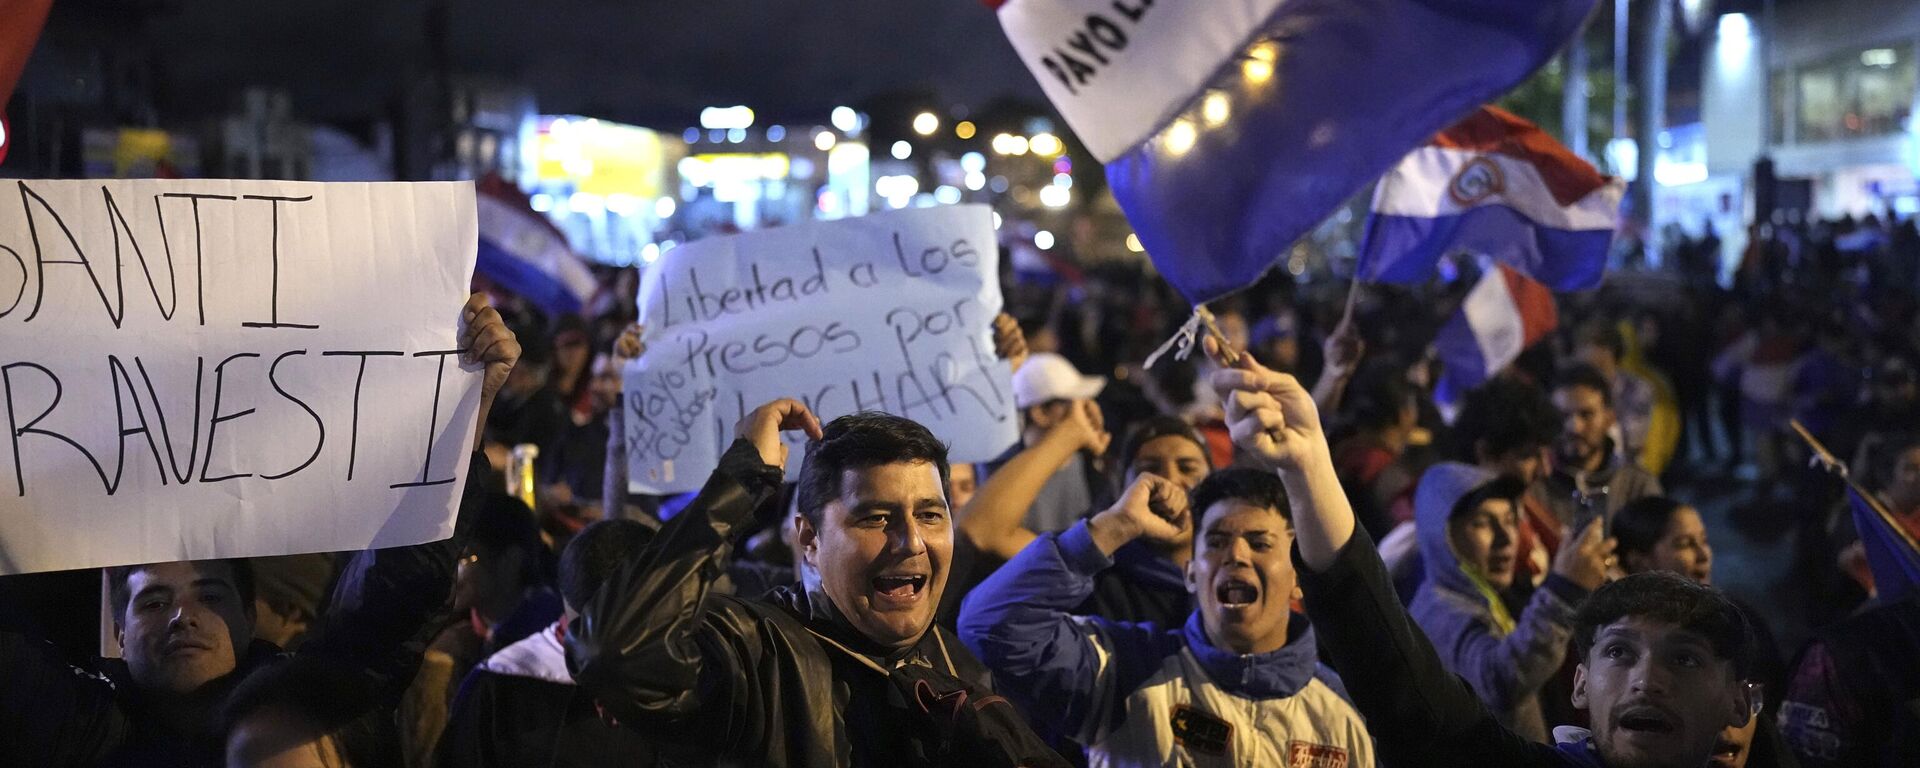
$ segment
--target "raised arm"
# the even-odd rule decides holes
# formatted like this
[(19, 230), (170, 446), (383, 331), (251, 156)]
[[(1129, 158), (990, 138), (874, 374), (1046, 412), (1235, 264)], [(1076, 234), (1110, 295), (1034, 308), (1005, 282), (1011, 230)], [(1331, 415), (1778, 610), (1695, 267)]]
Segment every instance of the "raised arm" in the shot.
[(1102, 419), (1097, 403), (1077, 400), (1069, 417), (1052, 427), (1039, 443), (1018, 453), (980, 485), (975, 496), (960, 513), (959, 528), (981, 550), (1001, 559), (1012, 558), (1035, 539), (1035, 533), (1023, 526), (1024, 518), (1048, 480), (1078, 451), (1086, 450), (1097, 456), (1104, 454), (1112, 438), (1102, 427)]
[[(628, 459), (625, 437), (625, 408), (624, 395), (616, 397), (615, 404), (608, 414), (608, 440), (603, 475), (602, 502), (602, 516), (606, 519), (625, 518), (625, 500), (628, 495)], [(645, 347), (641, 339), (645, 327), (636, 323), (627, 326), (616, 340), (612, 349), (613, 366), (623, 374), (628, 363), (644, 353)]]
[(1312, 390), (1312, 398), (1319, 411), (1327, 413), (1337, 412), (1347, 386), (1365, 355), (1365, 343), (1349, 312), (1323, 343), (1323, 365), (1321, 373)]
[(1414, 628), (1369, 537), (1355, 526), (1352, 510), (1338, 483), (1313, 399), (1293, 377), (1266, 370), (1242, 354), (1235, 368), (1216, 372), (1212, 379), (1225, 404), (1229, 428), (1237, 447), (1261, 464), (1277, 471), (1286, 487), (1297, 533), (1296, 552), (1307, 611), (1323, 647), (1377, 740), (1384, 764), (1459, 766), (1534, 764), (1528, 760), (1546, 760), (1547, 746), (1531, 744), (1502, 728), (1466, 685), (1446, 672), (1427, 637)]
[(1000, 689), (1020, 702), (1024, 709), (1047, 723), (1051, 729), (1090, 744), (1119, 696), (1157, 669), (1156, 630), (1150, 626), (1122, 624), (1095, 617), (1074, 617), (1069, 612), (1094, 592), (1094, 576), (1112, 564), (1111, 553), (1135, 538), (1170, 540), (1180, 535), (1188, 515), (1184, 492), (1172, 483), (1152, 475), (1141, 475), (1113, 507), (1060, 533), (1040, 537), (979, 585), (964, 602), (958, 624), (960, 638), (994, 673)]
[[(355, 554), (337, 580), (325, 611), (300, 652), (332, 656), (378, 677), (388, 694), (398, 698), (409, 683), (451, 597), (459, 548), (466, 531), (465, 520), (457, 521), (453, 538), (411, 546), (364, 550)], [(462, 308), (459, 335), (464, 361), (485, 366), (476, 426), (476, 443), (495, 395), (517, 361), (521, 350), (518, 340), (483, 294), (475, 293)], [(487, 462), (472, 459), (464, 494), (483, 493)]]
[(784, 398), (754, 410), (736, 426), (736, 439), (693, 503), (661, 528), (643, 555), (621, 566), (571, 625), (567, 644), (578, 683), (617, 719), (626, 722), (698, 714), (709, 698), (719, 707), (742, 705), (729, 695), (735, 683), (751, 676), (750, 643), (702, 643), (701, 631), (712, 608), (714, 581), (727, 571), (735, 530), (750, 520), (756, 507), (778, 490), (788, 450), (778, 437), (782, 430), (803, 430), (817, 440), (822, 430), (813, 415), (800, 402)]

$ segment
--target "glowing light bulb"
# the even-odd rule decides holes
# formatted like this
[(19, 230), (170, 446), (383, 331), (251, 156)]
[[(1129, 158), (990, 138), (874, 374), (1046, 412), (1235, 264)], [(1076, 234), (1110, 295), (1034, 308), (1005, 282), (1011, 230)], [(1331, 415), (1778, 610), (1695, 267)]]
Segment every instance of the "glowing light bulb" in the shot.
[(1174, 122), (1167, 131), (1164, 137), (1164, 145), (1168, 153), (1174, 156), (1183, 155), (1192, 149), (1197, 139), (1197, 130), (1191, 121), (1182, 119)]

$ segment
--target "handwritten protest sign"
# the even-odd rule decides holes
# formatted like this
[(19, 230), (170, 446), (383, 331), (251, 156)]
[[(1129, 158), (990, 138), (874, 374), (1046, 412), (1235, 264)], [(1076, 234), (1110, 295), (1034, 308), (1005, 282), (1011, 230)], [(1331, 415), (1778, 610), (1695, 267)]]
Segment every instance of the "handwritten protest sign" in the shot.
[[(822, 421), (860, 410), (883, 411), (917, 420), (948, 444), (953, 461), (983, 461), (997, 456), (1018, 437), (1007, 363), (994, 358), (990, 323), (1000, 309), (996, 247), (990, 209), (980, 204), (900, 211), (847, 220), (807, 223), (694, 243), (671, 250), (643, 275), (639, 298), (647, 351), (623, 373), (630, 490), (639, 493), (676, 493), (699, 489), (732, 439), (735, 422), (756, 406), (778, 397), (801, 399)], [(791, 447), (804, 438), (789, 433)], [(787, 469), (797, 477), (798, 458)]]
[(476, 255), (474, 195), (469, 183), (378, 184), (147, 180), (143, 181), (16, 181), (0, 186), (0, 445), (0, 574), (181, 559), (266, 555), (414, 544), (448, 537), (467, 466), (479, 396), (479, 366), (461, 364), (456, 328)]

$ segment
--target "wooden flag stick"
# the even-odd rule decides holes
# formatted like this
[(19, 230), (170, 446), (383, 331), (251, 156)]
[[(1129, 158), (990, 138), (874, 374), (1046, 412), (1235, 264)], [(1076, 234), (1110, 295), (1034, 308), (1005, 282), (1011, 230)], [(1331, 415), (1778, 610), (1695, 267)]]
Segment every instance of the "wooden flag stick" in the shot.
[(1880, 501), (1877, 497), (1858, 484), (1850, 475), (1848, 468), (1821, 443), (1796, 419), (1790, 419), (1788, 424), (1815, 453), (1815, 460), (1830, 472), (1841, 477), (1851, 490), (1865, 502), (1908, 547), (1920, 552), (1920, 544)]

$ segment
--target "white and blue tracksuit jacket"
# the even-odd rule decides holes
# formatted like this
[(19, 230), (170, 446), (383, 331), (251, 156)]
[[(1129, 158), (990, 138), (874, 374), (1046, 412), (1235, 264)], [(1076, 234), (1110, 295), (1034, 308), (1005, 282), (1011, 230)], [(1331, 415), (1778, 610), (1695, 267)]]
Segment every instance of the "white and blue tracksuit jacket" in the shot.
[(1055, 731), (1086, 745), (1093, 766), (1281, 766), (1287, 768), (1372, 768), (1373, 744), (1359, 714), (1321, 674), (1314, 637), (1303, 616), (1293, 616), (1287, 645), (1268, 654), (1239, 655), (1212, 646), (1196, 612), (1178, 629), (1069, 615), (1093, 591), (1095, 575), (1113, 563), (1094, 545), (1083, 522), (1061, 533), (1042, 536), (973, 590), (963, 605), (958, 627), (961, 639), (995, 674), (997, 688)]

